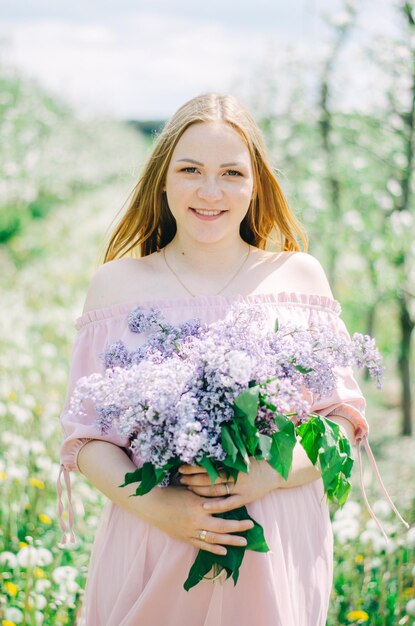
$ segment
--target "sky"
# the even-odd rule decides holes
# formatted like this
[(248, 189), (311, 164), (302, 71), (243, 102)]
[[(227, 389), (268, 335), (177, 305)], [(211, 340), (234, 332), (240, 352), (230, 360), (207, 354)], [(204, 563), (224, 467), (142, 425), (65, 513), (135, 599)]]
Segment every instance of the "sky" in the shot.
[[(292, 71), (289, 59), (303, 60), (304, 69), (311, 62), (317, 62), (329, 54), (332, 31), (323, 15), (338, 23), (344, 16), (344, 0), (240, 0), (236, 2), (217, 0), (197, 2), (186, 0), (0, 0), (0, 63), (12, 65), (73, 105), (79, 112), (87, 115), (97, 113), (108, 114), (123, 119), (166, 119), (186, 100), (206, 91), (232, 92), (246, 102), (258, 100), (263, 90), (264, 71), (276, 80), (277, 89), (282, 93)], [(358, 16), (354, 37), (341, 62), (340, 69), (353, 66), (356, 86), (366, 92), (367, 73), (359, 58), (360, 48), (370, 36), (394, 32), (394, 17), (391, 7), (393, 0), (355, 0)]]

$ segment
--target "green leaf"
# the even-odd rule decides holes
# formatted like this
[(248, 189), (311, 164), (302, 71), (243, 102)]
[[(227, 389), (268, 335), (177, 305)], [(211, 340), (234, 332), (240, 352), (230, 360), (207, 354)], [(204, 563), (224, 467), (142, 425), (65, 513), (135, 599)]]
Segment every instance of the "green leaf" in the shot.
[(138, 468), (132, 472), (126, 473), (124, 479), (124, 483), (118, 486), (120, 487), (124, 487), (130, 484), (141, 481), (142, 473), (142, 468)]
[(323, 433), (325, 432), (325, 428), (320, 417), (313, 417), (308, 421), (303, 423), (296, 427), (297, 434), (301, 437), (300, 442), (314, 466), (315, 465), (318, 457), (318, 453), (320, 449), (322, 440)]
[(345, 503), (348, 497), (351, 490), (351, 486), (350, 482), (346, 480), (343, 476), (340, 475), (336, 486), (333, 492), (333, 499), (338, 503), (340, 507)]
[(337, 447), (332, 446), (327, 448), (322, 452), (320, 452), (319, 457), (324, 487), (326, 491), (330, 488), (332, 488), (336, 485), (343, 463), (343, 453), (339, 453)]
[(258, 443), (258, 445), (262, 455), (262, 459), (269, 460), (271, 447), (272, 443), (272, 439), (270, 436), (263, 434), (259, 434)]
[(265, 540), (262, 527), (254, 520), (249, 515), (245, 506), (234, 510), (214, 515), (216, 517), (235, 520), (250, 519), (255, 523), (252, 529), (238, 533), (247, 539), (247, 546), (233, 546), (227, 545), (227, 555), (216, 555), (205, 550), (199, 550), (188, 576), (184, 584), (184, 589), (187, 591), (200, 582), (203, 578), (212, 568), (215, 563), (226, 570), (226, 578), (232, 576), (235, 586), (239, 576), (239, 569), (242, 563), (246, 549), (262, 552), (270, 551)]
[(205, 468), (209, 476), (212, 485), (213, 484), (214, 484), (216, 480), (219, 476), (219, 473), (215, 465), (216, 462), (211, 460), (205, 454), (199, 462), (199, 465)]
[(245, 455), (243, 457), (234, 439), (234, 432), (232, 428), (232, 424), (227, 424), (221, 427), (222, 438), (221, 441), (223, 449), (228, 453), (223, 463), (229, 467), (232, 467), (245, 473), (249, 472), (249, 459), (246, 454), (246, 450), (242, 442), (243, 451)]
[(271, 466), (282, 475), (282, 476), (286, 481), (292, 464), (293, 450), (296, 444), (296, 438), (288, 431), (280, 431), (272, 435), (272, 442), (268, 461)]
[(137, 488), (135, 495), (143, 495), (149, 492), (158, 482), (154, 466), (150, 462), (146, 462), (141, 468), (142, 472), (142, 479), (140, 484)]
[(274, 331), (277, 332), (278, 332), (279, 328), (279, 325), (278, 318), (276, 318), (274, 327)]
[(221, 443), (224, 450), (232, 460), (235, 463), (238, 453), (238, 449), (233, 439), (229, 429), (229, 425), (223, 425), (221, 429)]
[(257, 415), (258, 407), (259, 395), (259, 391), (258, 387), (252, 387), (247, 389), (240, 393), (234, 401), (234, 409), (236, 418), (240, 418), (241, 414), (247, 418), (251, 426), (255, 426), (255, 420)]
[(276, 425), (280, 431), (283, 431), (288, 433), (295, 437), (294, 425), (291, 419), (284, 415), (277, 412), (276, 411), (273, 418)]
[[(232, 422), (229, 427), (231, 431), (233, 436), (233, 440), (236, 445), (241, 456), (248, 467), (250, 463), (249, 459), (249, 455), (244, 443), (243, 438), (237, 423), (236, 422)], [(254, 454), (256, 445), (252, 451), (250, 450), (251, 454)]]
[(296, 365), (295, 364), (294, 369), (298, 371), (302, 374), (307, 374), (309, 373), (314, 370), (311, 368), (306, 368), (302, 366), (298, 365)]

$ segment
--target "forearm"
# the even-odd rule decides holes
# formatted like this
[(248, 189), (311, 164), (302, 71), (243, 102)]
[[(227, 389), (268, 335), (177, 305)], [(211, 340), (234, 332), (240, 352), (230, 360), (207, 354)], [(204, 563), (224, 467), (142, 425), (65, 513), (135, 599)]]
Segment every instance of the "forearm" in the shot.
[(90, 440), (79, 450), (77, 461), (80, 470), (97, 489), (116, 504), (130, 513), (151, 523), (156, 523), (157, 512), (163, 489), (158, 488), (152, 489), (149, 493), (142, 496), (129, 497), (136, 492), (138, 483), (131, 484), (125, 487), (118, 487), (124, 483), (125, 474), (133, 471), (137, 468), (120, 446), (100, 440)]

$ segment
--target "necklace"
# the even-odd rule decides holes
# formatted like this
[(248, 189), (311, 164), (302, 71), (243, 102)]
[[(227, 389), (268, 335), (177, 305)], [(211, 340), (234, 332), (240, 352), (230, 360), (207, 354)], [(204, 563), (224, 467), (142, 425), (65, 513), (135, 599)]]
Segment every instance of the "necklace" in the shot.
[[(218, 295), (232, 282), (242, 269), (246, 262), (250, 254), (251, 250), (251, 245), (248, 244), (248, 251), (243, 261), (235, 272), (226, 283), (215, 295)], [(187, 286), (183, 283), (181, 279), (178, 275), (170, 265), (167, 260), (165, 252), (165, 247), (163, 247), (163, 257), (167, 266), (180, 283), (189, 294), (193, 297), (198, 297), (193, 292), (189, 290)]]

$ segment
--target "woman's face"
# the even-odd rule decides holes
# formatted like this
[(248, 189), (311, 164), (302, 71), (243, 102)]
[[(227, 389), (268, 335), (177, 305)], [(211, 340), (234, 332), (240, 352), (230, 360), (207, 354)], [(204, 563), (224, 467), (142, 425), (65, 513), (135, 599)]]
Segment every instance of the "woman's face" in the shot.
[(220, 122), (196, 123), (187, 128), (176, 145), (169, 164), (166, 177), (165, 188), (169, 207), (176, 221), (179, 237), (186, 236), (195, 241), (207, 243), (235, 239), (235, 235), (239, 236), (239, 226), (247, 212), (251, 201), (254, 185), (253, 174), (249, 150), (241, 136), (227, 124)]

